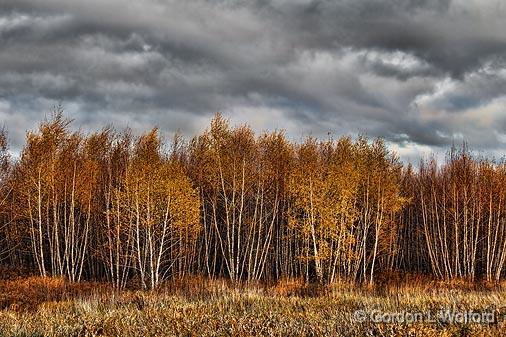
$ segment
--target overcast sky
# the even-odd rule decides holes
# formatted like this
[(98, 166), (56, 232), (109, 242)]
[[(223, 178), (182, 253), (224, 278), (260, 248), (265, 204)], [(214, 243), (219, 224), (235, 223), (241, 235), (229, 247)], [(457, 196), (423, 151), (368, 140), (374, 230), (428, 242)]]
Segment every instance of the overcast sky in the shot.
[(473, 149), (499, 155), (506, 144), (506, 5), (501, 0), (379, 0), (373, 1), (351, 0), (323, 1), (295, 0), (193, 1), (145, 0), (94, 0), (80, 1), (58, 0), (0, 0), (0, 123), (7, 127), (14, 153), (22, 146), (26, 131), (34, 128), (56, 102), (61, 101), (75, 126), (87, 131), (99, 129), (108, 124), (121, 128), (128, 126), (138, 132), (158, 125), (166, 136), (178, 130), (189, 136), (204, 130), (215, 112), (220, 111), (234, 123), (248, 122), (256, 130), (284, 129), (290, 138), (297, 141), (308, 135), (320, 137), (365, 134), (371, 137), (381, 136), (407, 161), (431, 151), (442, 152), (453, 142), (468, 141)]

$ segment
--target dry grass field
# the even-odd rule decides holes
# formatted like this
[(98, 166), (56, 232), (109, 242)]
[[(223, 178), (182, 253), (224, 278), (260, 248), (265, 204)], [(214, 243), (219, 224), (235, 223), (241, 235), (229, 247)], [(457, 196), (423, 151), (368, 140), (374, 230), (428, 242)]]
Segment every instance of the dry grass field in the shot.
[[(243, 285), (231, 287), (226, 281), (216, 280), (190, 279), (168, 283), (155, 291), (124, 290), (116, 291), (103, 284), (86, 283), (72, 284), (61, 279), (30, 277), (0, 281), (0, 336), (361, 336), (495, 336), (506, 335), (506, 325), (503, 321), (506, 305), (506, 292), (501, 285), (471, 284), (461, 281), (454, 281), (450, 284), (424, 280), (410, 280), (406, 283), (374, 288), (358, 288), (343, 284), (330, 287), (310, 286), (296, 280), (285, 281), (272, 285)], [(493, 322), (453, 322), (442, 319), (436, 315), (442, 308), (457, 312), (491, 313), (494, 317)], [(399, 322), (397, 314), (403, 312), (433, 313), (435, 317), (408, 322)], [(376, 321), (393, 317), (393, 322)]]

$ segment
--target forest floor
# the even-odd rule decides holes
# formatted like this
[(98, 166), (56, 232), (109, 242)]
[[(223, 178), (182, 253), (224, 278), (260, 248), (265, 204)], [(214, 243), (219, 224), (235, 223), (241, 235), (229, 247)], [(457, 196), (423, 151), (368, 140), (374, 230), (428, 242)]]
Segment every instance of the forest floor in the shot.
[(285, 281), (272, 285), (251, 285), (232, 286), (225, 281), (193, 278), (169, 283), (155, 291), (127, 290), (115, 291), (105, 284), (93, 283), (72, 284), (57, 278), (26, 277), (0, 281), (0, 336), (495, 336), (506, 335), (506, 287), (499, 285), (472, 284), (461, 281), (448, 282), (422, 281), (371, 288), (356, 287), (344, 284), (322, 287), (308, 285), (296, 280)]

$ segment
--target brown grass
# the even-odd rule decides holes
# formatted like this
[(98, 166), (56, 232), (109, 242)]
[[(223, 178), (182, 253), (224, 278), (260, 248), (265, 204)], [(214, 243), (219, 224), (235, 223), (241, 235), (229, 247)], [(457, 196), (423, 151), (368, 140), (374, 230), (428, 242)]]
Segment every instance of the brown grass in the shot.
[[(195, 277), (168, 282), (162, 287), (154, 291), (127, 290), (115, 291), (106, 285), (94, 283), (71, 284), (62, 279), (32, 277), (13, 280), (0, 281), (0, 336), (357, 336), (495, 336), (506, 335), (506, 323), (501, 319), (506, 312), (506, 290), (500, 284), (491, 286), (477, 282), (473, 287), (466, 281), (440, 282), (413, 275), (405, 277), (402, 282), (377, 283), (375, 287), (356, 287), (345, 282), (326, 287), (306, 284), (301, 280), (283, 280), (274, 285), (246, 284), (233, 285), (225, 280), (213, 280)], [(463, 311), (494, 311), (497, 319), (493, 324), (468, 324), (437, 322), (421, 322), (410, 324), (393, 324), (355, 321), (352, 314), (356, 310), (393, 312), (406, 311), (435, 311), (441, 308), (450, 308)]]
[(15, 311), (31, 311), (35, 310), (42, 304), (46, 302), (55, 302), (76, 299), (76, 298), (83, 299), (101, 293), (108, 293), (112, 290), (107, 284), (86, 282), (80, 283), (70, 283), (62, 278), (39, 277), (31, 276), (33, 277), (20, 278), (9, 280), (0, 280), (0, 309), (9, 309)]

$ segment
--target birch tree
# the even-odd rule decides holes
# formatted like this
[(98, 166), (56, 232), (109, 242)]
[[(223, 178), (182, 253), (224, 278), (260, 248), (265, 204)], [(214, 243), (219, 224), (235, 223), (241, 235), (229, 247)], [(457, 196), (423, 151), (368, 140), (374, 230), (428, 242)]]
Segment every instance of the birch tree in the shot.
[(130, 227), (128, 236), (133, 235), (132, 241), (135, 258), (135, 265), (143, 288), (154, 288), (169, 275), (184, 275), (190, 267), (187, 263), (188, 255), (193, 251), (192, 247), (200, 230), (199, 215), (199, 203), (198, 194), (185, 174), (180, 164), (165, 157), (161, 151), (161, 143), (156, 129), (138, 138), (136, 142), (131, 159), (128, 166), (124, 184), (121, 189), (116, 191), (120, 216), (126, 214), (126, 222)]

